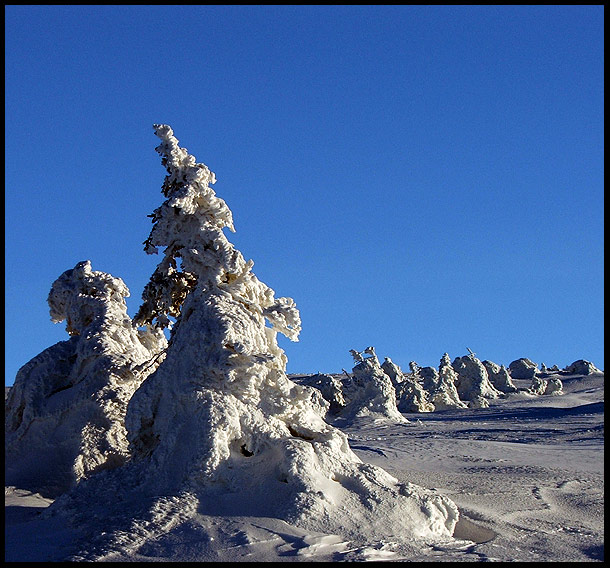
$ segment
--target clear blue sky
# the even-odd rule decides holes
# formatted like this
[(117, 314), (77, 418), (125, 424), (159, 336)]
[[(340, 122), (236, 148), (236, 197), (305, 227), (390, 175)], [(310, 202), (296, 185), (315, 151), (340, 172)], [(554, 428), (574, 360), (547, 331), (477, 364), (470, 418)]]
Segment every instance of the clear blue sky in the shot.
[(122, 278), (131, 291), (129, 314), (136, 314), (142, 290), (160, 258), (142, 252), (152, 224), (148, 216), (163, 200), (160, 190), (165, 171), (156, 152), (152, 123), (169, 123), (182, 145), (217, 174), (216, 192), (232, 208), (237, 232), (228, 237), (255, 264), (253, 272), (279, 295), (295, 298), (304, 324), (300, 342), (282, 341), (290, 372), (340, 372), (353, 366), (349, 350), (372, 346), (407, 370), (409, 361), (436, 366), (445, 351), (453, 358), (473, 349), (480, 358), (507, 365), (520, 356), (562, 367), (582, 357), (603, 368), (603, 6), (6, 6), (5, 11), (6, 139), (6, 384), (12, 384), (18, 368), (47, 347), (67, 338), (64, 324), (51, 324), (46, 299), (53, 280), (81, 260), (90, 259), (94, 268)]

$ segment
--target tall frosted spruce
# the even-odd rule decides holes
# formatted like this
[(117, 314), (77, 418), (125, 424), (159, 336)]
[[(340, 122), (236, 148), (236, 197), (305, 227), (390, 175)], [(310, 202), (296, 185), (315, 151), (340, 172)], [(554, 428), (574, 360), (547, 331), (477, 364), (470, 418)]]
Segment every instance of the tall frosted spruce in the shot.
[(407, 483), (409, 489), (378, 467), (365, 464), (350, 450), (345, 434), (323, 421), (322, 400), (316, 390), (293, 383), (285, 375), (286, 357), (275, 341), (277, 331), (296, 341), (301, 327), (298, 311), (292, 298), (275, 298), (274, 291), (255, 277), (252, 267), (225, 237), (224, 228), (234, 229), (231, 211), (209, 186), (215, 182), (215, 175), (180, 146), (169, 125), (155, 125), (155, 132), (162, 142), (157, 149), (168, 172), (163, 185), (164, 203), (153, 212), (153, 229), (144, 246), (150, 254), (165, 246), (164, 256), (145, 291), (145, 301), (137, 318), (142, 322), (166, 325), (170, 314), (178, 317), (164, 361), (133, 396), (127, 412), (127, 431), (136, 459), (150, 460), (155, 488), (165, 486), (168, 490), (189, 489), (212, 508), (232, 493), (244, 493), (242, 514), (271, 515), (309, 528), (357, 534), (363, 521), (375, 525), (381, 533), (406, 531), (422, 535), (450, 535), (457, 520), (457, 508), (447, 499)]
[[(136, 318), (139, 324), (166, 327), (172, 315), (176, 320), (163, 363), (141, 385), (129, 402), (125, 421), (132, 458), (129, 462), (102, 479), (90, 478), (57, 507), (88, 524), (89, 512), (82, 503), (106, 494), (115, 509), (109, 514), (108, 529), (93, 547), (107, 557), (110, 551), (135, 546), (184, 523), (198, 523), (198, 515), (266, 517), (280, 519), (302, 528), (366, 543), (372, 532), (381, 539), (449, 539), (459, 516), (456, 505), (447, 498), (410, 483), (402, 483), (377, 466), (363, 463), (349, 448), (346, 434), (324, 422), (327, 404), (316, 389), (291, 382), (285, 374), (286, 358), (276, 341), (277, 331), (296, 341), (301, 327), (298, 309), (291, 298), (275, 298), (274, 292), (252, 273), (253, 261), (246, 261), (228, 240), (222, 230), (233, 227), (231, 211), (209, 186), (215, 182), (214, 174), (179, 145), (169, 125), (155, 125), (155, 132), (162, 142), (157, 149), (168, 172), (163, 185), (164, 203), (153, 212), (153, 228), (145, 244), (148, 254), (163, 248), (163, 257), (144, 292), (144, 302)], [(148, 496), (148, 505), (136, 513), (129, 506), (135, 495)], [(90, 541), (84, 541), (87, 559), (96, 559)]]

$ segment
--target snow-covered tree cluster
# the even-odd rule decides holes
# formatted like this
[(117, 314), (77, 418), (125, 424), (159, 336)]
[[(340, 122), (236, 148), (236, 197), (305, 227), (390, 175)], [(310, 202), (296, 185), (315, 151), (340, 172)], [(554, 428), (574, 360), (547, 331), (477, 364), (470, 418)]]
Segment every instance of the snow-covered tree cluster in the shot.
[[(127, 315), (124, 298), (129, 293), (122, 280), (92, 269), (88, 260), (63, 274), (53, 285), (49, 299), (52, 321), (66, 321), (70, 339), (47, 349), (22, 368), (8, 399), (6, 417), (7, 482), (59, 496), (45, 514), (68, 517), (87, 542), (87, 560), (95, 560), (95, 547), (120, 548), (141, 527), (154, 525), (159, 530), (185, 522), (195, 514), (261, 515), (281, 519), (303, 528), (358, 539), (363, 526), (371, 527), (380, 538), (450, 539), (459, 516), (455, 503), (434, 491), (400, 481), (379, 467), (362, 462), (350, 449), (346, 434), (323, 419), (330, 409), (341, 409), (355, 416), (380, 413), (401, 421), (394, 385), (371, 350), (356, 364), (349, 388), (321, 375), (308, 386), (295, 383), (286, 376), (286, 357), (275, 339), (278, 332), (297, 342), (301, 326), (300, 314), (292, 298), (278, 296), (252, 272), (253, 265), (228, 240), (223, 229), (234, 230), (231, 209), (214, 193), (215, 174), (181, 147), (168, 125), (154, 125), (161, 144), (156, 148), (168, 173), (161, 191), (166, 200), (152, 213), (153, 226), (144, 248), (151, 255), (163, 250), (161, 260), (144, 290), (142, 305), (133, 320)], [(102, 535), (86, 533), (100, 524), (100, 514), (109, 525)], [(90, 525), (90, 502), (105, 504)], [(169, 343), (162, 331), (171, 328)]]
[[(298, 378), (299, 383), (316, 387), (329, 404), (329, 418), (346, 420), (366, 416), (398, 422), (404, 421), (403, 413), (429, 412), (458, 408), (488, 408), (490, 401), (518, 392), (528, 395), (561, 395), (563, 386), (559, 375), (563, 372), (556, 369), (540, 371), (536, 364), (527, 359), (513, 361), (508, 368), (488, 360), (480, 361), (473, 352), (452, 361), (447, 353), (443, 354), (438, 367), (421, 367), (414, 361), (409, 362), (409, 372), (405, 372), (387, 356), (380, 366), (374, 347), (369, 347), (362, 352), (350, 349), (355, 365), (351, 375), (316, 375)], [(581, 372), (585, 374), (600, 371), (587, 362), (577, 361), (562, 373)], [(530, 379), (530, 386), (517, 388), (513, 381), (513, 372), (509, 369), (514, 369), (515, 379)]]

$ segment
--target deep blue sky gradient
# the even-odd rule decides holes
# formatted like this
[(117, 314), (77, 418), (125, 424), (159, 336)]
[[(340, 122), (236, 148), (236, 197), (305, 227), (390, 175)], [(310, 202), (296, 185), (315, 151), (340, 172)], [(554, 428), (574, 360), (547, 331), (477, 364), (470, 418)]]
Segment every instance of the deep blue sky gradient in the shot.
[(182, 145), (217, 174), (216, 192), (232, 208), (237, 232), (228, 237), (255, 264), (254, 273), (280, 296), (293, 296), (301, 312), (303, 327), (300, 343), (281, 340), (291, 373), (340, 372), (353, 366), (349, 350), (375, 345), (379, 357), (389, 356), (406, 370), (410, 361), (436, 366), (445, 351), (453, 358), (473, 349), (481, 358), (507, 365), (519, 356), (562, 367), (582, 357), (603, 368), (603, 6), (5, 6), (6, 273), (6, 384), (11, 385), (18, 368), (45, 348), (68, 337), (63, 324), (51, 324), (46, 299), (53, 280), (81, 260), (90, 259), (94, 268), (122, 278), (130, 289), (129, 314), (135, 315), (143, 288), (160, 258), (142, 252), (152, 224), (148, 216), (163, 200), (160, 190), (165, 173), (155, 149), (154, 123), (170, 123)]

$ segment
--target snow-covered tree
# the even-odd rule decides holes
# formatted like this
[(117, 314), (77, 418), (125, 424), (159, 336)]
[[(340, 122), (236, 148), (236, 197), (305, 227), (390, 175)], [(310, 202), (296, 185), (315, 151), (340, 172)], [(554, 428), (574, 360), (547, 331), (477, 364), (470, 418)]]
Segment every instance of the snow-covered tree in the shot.
[(520, 358), (513, 361), (509, 364), (508, 370), (512, 379), (533, 379), (539, 371), (536, 363), (527, 358)]
[[(384, 537), (444, 538), (451, 535), (459, 516), (455, 504), (445, 497), (411, 484), (402, 483), (379, 467), (363, 463), (350, 449), (346, 434), (326, 423), (312, 393), (315, 389), (294, 383), (286, 377), (286, 356), (275, 341), (278, 331), (296, 342), (301, 328), (299, 313), (292, 298), (276, 298), (273, 290), (258, 280), (252, 271), (253, 265), (229, 242), (222, 229), (233, 228), (231, 211), (209, 186), (215, 182), (215, 175), (180, 146), (169, 125), (154, 126), (161, 143), (157, 149), (168, 172), (163, 188), (165, 201), (153, 214), (153, 228), (145, 246), (148, 253), (164, 247), (164, 256), (146, 292), (138, 322), (164, 327), (172, 314), (177, 318), (163, 362), (130, 399), (125, 422), (133, 458), (122, 468), (79, 485), (75, 490), (111, 496), (110, 490), (120, 493), (112, 520), (135, 515), (128, 507), (131, 494), (148, 495), (151, 502), (146, 515), (155, 517), (157, 525), (176, 525), (196, 514), (260, 515), (281, 519), (301, 527), (357, 539), (364, 523)], [(76, 516), (81, 500), (76, 491), (56, 506), (87, 522), (83, 510)], [(125, 530), (104, 535), (104, 551), (125, 540)], [(135, 518), (130, 527), (144, 524)]]
[(405, 422), (404, 418), (397, 408), (397, 398), (395, 389), (390, 378), (383, 370), (376, 355), (373, 347), (369, 347), (363, 353), (369, 354), (352, 368), (353, 379), (345, 385), (344, 392), (347, 404), (342, 413), (342, 417), (349, 419), (366, 416), (370, 416), (379, 419), (387, 419), (398, 422)]
[(533, 376), (532, 383), (528, 390), (532, 394), (539, 395), (543, 395), (547, 389), (548, 383), (547, 379), (542, 378), (537, 376)]
[(441, 359), (439, 365), (438, 374), (430, 374), (434, 380), (428, 379), (427, 395), (430, 401), (434, 406), (436, 410), (446, 410), (454, 408), (467, 408), (467, 404), (460, 400), (456, 387), (458, 376), (453, 368), (448, 354), (446, 352)]
[(330, 374), (319, 373), (304, 378), (299, 381), (300, 384), (313, 387), (319, 391), (324, 400), (328, 402), (329, 406), (328, 411), (332, 417), (339, 414), (344, 410), (346, 403), (343, 392), (343, 384), (340, 379)]
[(488, 373), (489, 380), (496, 389), (505, 394), (517, 392), (517, 388), (512, 381), (510, 374), (507, 368), (503, 365), (498, 366), (497, 364), (488, 360), (482, 362)]
[(386, 358), (382, 367), (384, 371), (391, 379), (395, 387), (396, 395), (396, 403), (397, 407), (400, 412), (430, 412), (434, 411), (435, 407), (430, 401), (427, 393), (419, 382), (421, 378), (419, 374), (420, 369), (415, 362), (411, 361), (409, 365), (411, 373), (407, 374), (403, 373), (399, 366), (394, 363), (388, 358)]
[(439, 374), (437, 369), (431, 366), (426, 366), (418, 369), (418, 374), (421, 380), (421, 384), (424, 390), (428, 393), (432, 392), (438, 388), (440, 380)]
[(592, 362), (583, 359), (575, 361), (564, 369), (566, 373), (571, 374), (586, 375), (598, 373), (602, 373), (604, 371), (599, 370)]
[(471, 352), (469, 355), (457, 358), (453, 361), (452, 366), (455, 370), (458, 376), (456, 387), (459, 396), (461, 400), (467, 402), (469, 407), (474, 408), (485, 408), (489, 406), (488, 400), (497, 398), (502, 395), (491, 383), (486, 369), (480, 360)]
[(5, 434), (6, 482), (55, 497), (94, 472), (120, 465), (128, 458), (128, 445), (124, 423), (128, 401), (147, 375), (156, 369), (167, 341), (161, 332), (147, 329), (137, 331), (128, 315), (124, 298), (130, 293), (121, 279), (99, 271), (93, 271), (88, 260), (63, 273), (53, 284), (48, 299), (52, 321), (58, 323), (64, 321), (70, 338), (43, 351), (20, 369), (7, 401), (5, 420)]
[(547, 384), (544, 393), (545, 395), (549, 395), (556, 396), (563, 395), (563, 384), (561, 380), (557, 377), (551, 377), (547, 380)]
[(389, 357), (385, 357), (383, 363), (381, 367), (385, 374), (389, 376), (391, 380), (394, 387), (397, 388), (400, 383), (404, 381), (404, 375), (400, 367), (392, 361)]

